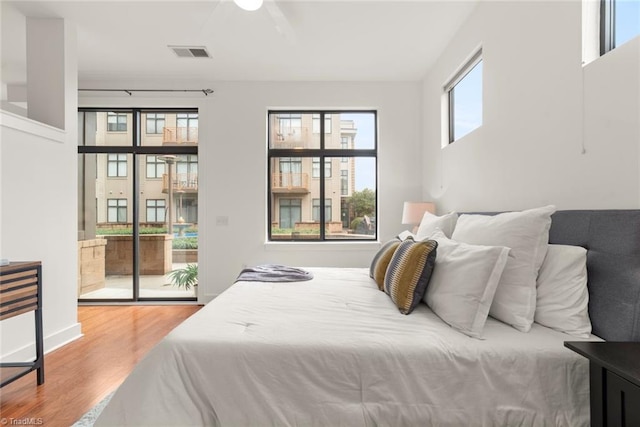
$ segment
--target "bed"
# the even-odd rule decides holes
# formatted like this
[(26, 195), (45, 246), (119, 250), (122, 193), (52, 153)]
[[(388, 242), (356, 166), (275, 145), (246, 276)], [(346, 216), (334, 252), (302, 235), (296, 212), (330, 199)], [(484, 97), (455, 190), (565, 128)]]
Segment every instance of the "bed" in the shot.
[(427, 304), (419, 303), (409, 315), (400, 314), (387, 294), (377, 287), (368, 268), (307, 268), (315, 276), (311, 281), (282, 283), (239, 281), (174, 330), (143, 359), (117, 391), (97, 421), (96, 426), (180, 425), (231, 426), (257, 425), (290, 426), (411, 426), (416, 425), (451, 426), (470, 425), (589, 426), (589, 380), (588, 361), (562, 346), (564, 341), (595, 340), (640, 341), (640, 210), (613, 210), (609, 211), (560, 211), (553, 213), (548, 243), (586, 247), (590, 314), (593, 334), (580, 338), (534, 323), (526, 333), (488, 316), (480, 340), (461, 333), (443, 321)]

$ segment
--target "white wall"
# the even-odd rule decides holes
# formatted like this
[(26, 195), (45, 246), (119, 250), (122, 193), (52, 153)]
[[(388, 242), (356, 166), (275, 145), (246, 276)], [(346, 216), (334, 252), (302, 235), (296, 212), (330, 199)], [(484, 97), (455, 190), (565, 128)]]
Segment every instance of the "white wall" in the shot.
[[(640, 107), (640, 40), (636, 39), (582, 68), (581, 2), (523, 2), (481, 2), (432, 68), (423, 82), (424, 108), (424, 198), (437, 200), (439, 211), (499, 210), (520, 209), (551, 203), (562, 209), (605, 208), (640, 208)], [(484, 114), (482, 127), (441, 149), (441, 105), (442, 87), (460, 64), (480, 43), (483, 47), (483, 68)]]
[[(81, 336), (80, 325), (77, 321), (77, 176), (77, 61), (75, 28), (66, 21), (64, 27), (64, 46), (58, 46), (60, 56), (64, 58), (65, 77), (55, 84), (64, 86), (61, 95), (65, 98), (51, 107), (56, 108), (64, 104), (65, 111), (64, 130), (7, 112), (0, 112), (0, 205), (2, 209), (0, 220), (0, 245), (2, 256), (13, 261), (41, 261), (43, 270), (43, 320), (45, 353)], [(34, 313), (28, 313), (0, 322), (0, 357), (5, 361), (23, 361), (34, 354)], [(49, 49), (45, 42), (40, 48)]]
[[(422, 174), (420, 152), (421, 138), (421, 83), (330, 83), (222, 82), (197, 84), (193, 82), (180, 83), (153, 82), (152, 86), (166, 88), (213, 88), (215, 94), (197, 99), (169, 98), (142, 99), (134, 97), (118, 98), (80, 98), (81, 105), (86, 107), (125, 106), (143, 107), (160, 106), (194, 106), (200, 108), (199, 133), (199, 289), (201, 301), (208, 301), (230, 286), (243, 266), (269, 262), (301, 266), (338, 266), (367, 267), (379, 245), (375, 243), (265, 243), (267, 231), (266, 149), (267, 111), (271, 108), (364, 108), (378, 110), (379, 143), (378, 220), (380, 227), (379, 239), (384, 241), (405, 228), (400, 224), (403, 201), (420, 199)], [(91, 82), (92, 87), (119, 87), (115, 82)], [(228, 217), (228, 226), (216, 226), (217, 217)], [(122, 82), (121, 87), (140, 87), (138, 82)]]

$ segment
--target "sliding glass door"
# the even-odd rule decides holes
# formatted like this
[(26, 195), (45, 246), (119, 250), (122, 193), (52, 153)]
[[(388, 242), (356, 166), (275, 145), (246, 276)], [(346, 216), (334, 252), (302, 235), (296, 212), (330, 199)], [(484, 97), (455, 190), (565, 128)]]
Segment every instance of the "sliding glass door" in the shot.
[(198, 111), (175, 109), (166, 110), (126, 109), (119, 110), (81, 109), (79, 113), (78, 178), (79, 221), (78, 228), (78, 300), (86, 301), (194, 300), (196, 296), (198, 253)]

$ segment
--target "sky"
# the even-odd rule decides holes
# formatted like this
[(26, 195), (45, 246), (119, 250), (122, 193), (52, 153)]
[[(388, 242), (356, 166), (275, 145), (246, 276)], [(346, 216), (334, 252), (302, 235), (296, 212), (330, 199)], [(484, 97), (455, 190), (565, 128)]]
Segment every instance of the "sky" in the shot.
[(615, 20), (616, 18), (615, 26), (616, 32), (615, 36), (616, 46), (619, 46), (639, 34), (640, 34), (640, 1), (636, 0), (616, 0)]
[[(371, 149), (375, 148), (375, 135), (376, 131), (375, 124), (375, 115), (370, 113), (340, 113), (341, 120), (353, 120), (357, 131), (354, 142), (356, 149)], [(356, 158), (355, 163), (356, 172), (355, 183), (355, 191), (361, 191), (366, 188), (376, 190), (376, 174), (375, 159), (371, 158)]]
[(454, 88), (454, 135), (456, 140), (462, 137), (478, 127), (482, 125), (482, 75), (483, 63), (481, 60)]

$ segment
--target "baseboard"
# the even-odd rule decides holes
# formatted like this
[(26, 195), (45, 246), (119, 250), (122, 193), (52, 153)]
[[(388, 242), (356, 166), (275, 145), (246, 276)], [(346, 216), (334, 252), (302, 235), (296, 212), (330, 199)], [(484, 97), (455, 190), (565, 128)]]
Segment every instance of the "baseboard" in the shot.
[[(56, 332), (44, 338), (44, 350), (45, 354), (55, 350), (83, 336), (80, 323), (76, 323), (62, 330)], [(17, 350), (2, 356), (1, 360), (2, 362), (9, 361), (21, 361), (32, 360), (35, 356), (35, 341)]]

